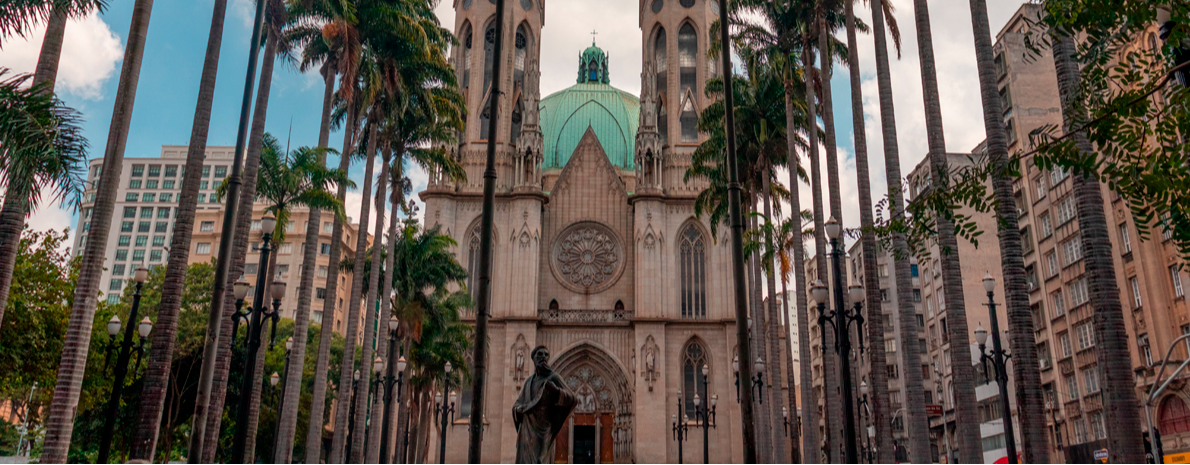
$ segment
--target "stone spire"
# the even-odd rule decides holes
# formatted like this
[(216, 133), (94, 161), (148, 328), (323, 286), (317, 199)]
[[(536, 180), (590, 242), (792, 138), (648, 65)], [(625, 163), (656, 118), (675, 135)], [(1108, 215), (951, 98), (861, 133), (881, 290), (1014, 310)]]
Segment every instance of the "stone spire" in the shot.
[(663, 188), (662, 177), (663, 157), (660, 136), (657, 130), (657, 96), (655, 72), (652, 62), (646, 61), (643, 65), (641, 77), (642, 81), (641, 92), (640, 121), (635, 143), (635, 163), (637, 171), (638, 192), (653, 190), (658, 192)]
[(606, 52), (597, 46), (593, 40), (592, 45), (586, 49), (580, 54), (579, 61), (578, 77), (577, 81), (579, 84), (592, 83), (610, 84), (608, 68), (608, 56)]
[(540, 73), (537, 60), (531, 60), (525, 75), (523, 101), (523, 123), (520, 133), (517, 138), (516, 145), (518, 156), (516, 162), (516, 170), (514, 182), (514, 187), (523, 187), (540, 188), (540, 169), (544, 147), (543, 136), (540, 128), (539, 103), (539, 85)]

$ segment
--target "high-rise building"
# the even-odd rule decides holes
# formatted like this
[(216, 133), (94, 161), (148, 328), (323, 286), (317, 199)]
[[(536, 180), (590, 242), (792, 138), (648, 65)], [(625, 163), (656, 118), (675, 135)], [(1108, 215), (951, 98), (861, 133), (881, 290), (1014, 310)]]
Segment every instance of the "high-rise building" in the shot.
[[(126, 157), (119, 173), (120, 180), (101, 282), (106, 301), (115, 303), (129, 284), (134, 270), (141, 266), (152, 268), (167, 265), (188, 146), (163, 146), (160, 157)], [(201, 179), (189, 258), (190, 263), (210, 262), (216, 259), (221, 238), (225, 202), (221, 201), (217, 192), (219, 185), (229, 176), (234, 147), (210, 146), (207, 151)], [(277, 248), (276, 275), (290, 284), (281, 307), (281, 317), (292, 318), (297, 305), (305, 232), (309, 211), (295, 206), (287, 225), (277, 224), (277, 230), (287, 233), (286, 241)], [(313, 322), (321, 322), (326, 283), (331, 235), (331, 220), (327, 216), (321, 229), (315, 279), (315, 293), (312, 297), (311, 316)], [(76, 235), (74, 249), (76, 254), (81, 253), (86, 242), (99, 179), (102, 174), (102, 158), (90, 161), (83, 203), (80, 208), (81, 234)], [(254, 207), (250, 249), (245, 262), (245, 278), (254, 285), (259, 259), (260, 221), (265, 215), (266, 204), (258, 201)], [(351, 224), (346, 228), (341, 246), (345, 256), (353, 255), (358, 224)], [(334, 329), (342, 332), (344, 303), (335, 304), (336, 315)], [(350, 288), (350, 271), (339, 282), (339, 296), (347, 295)]]

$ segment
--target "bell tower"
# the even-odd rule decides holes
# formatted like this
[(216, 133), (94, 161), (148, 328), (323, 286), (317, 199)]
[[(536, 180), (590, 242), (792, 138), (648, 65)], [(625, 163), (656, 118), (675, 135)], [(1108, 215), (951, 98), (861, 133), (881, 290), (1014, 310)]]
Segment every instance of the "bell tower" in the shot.
[(718, 0), (640, 0), (639, 16), (642, 33), (643, 60), (640, 131), (637, 136), (637, 157), (643, 188), (663, 189), (666, 193), (696, 192), (695, 182), (688, 184), (682, 181), (692, 153), (706, 137), (697, 130), (698, 115), (710, 103), (704, 93), (705, 82), (718, 74), (713, 62), (706, 57), (710, 43), (710, 25), (718, 16)]
[[(467, 181), (456, 186), (459, 192), (481, 191), (487, 141), (495, 137), (497, 154), (497, 191), (507, 192), (515, 187), (540, 184), (534, 177), (531, 158), (540, 158), (540, 137), (534, 137), (533, 132), (537, 130), (537, 103), (539, 99), (536, 76), (540, 51), (541, 30), (544, 24), (544, 0), (506, 0), (502, 57), (496, 57), (494, 52), (496, 0), (455, 0), (456, 15), (454, 29), (460, 44), (452, 51), (452, 58), (468, 112), (465, 129), (460, 135), (455, 155), (467, 172)], [(502, 64), (499, 96), (492, 96), (493, 66), (496, 62)], [(496, 133), (488, 134), (493, 101), (498, 107)]]

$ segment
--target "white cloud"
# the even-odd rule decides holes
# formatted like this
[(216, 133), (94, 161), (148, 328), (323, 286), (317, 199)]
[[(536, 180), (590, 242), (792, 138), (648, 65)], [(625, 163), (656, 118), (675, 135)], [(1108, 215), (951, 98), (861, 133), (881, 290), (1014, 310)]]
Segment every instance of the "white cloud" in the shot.
[[(61, 231), (72, 226), (73, 216), (73, 211), (64, 207), (59, 203), (56, 202), (52, 204), (43, 204), (29, 217), (26, 224), (26, 228), (35, 231), (43, 231), (50, 230)], [(69, 234), (69, 240), (62, 244), (63, 250), (67, 250), (72, 246), (76, 231), (72, 228)]]
[(256, 6), (256, 2), (252, 0), (233, 0), (231, 7), (236, 18), (240, 19), (244, 26), (245, 27), (250, 30), (254, 27), (254, 23)]
[[(97, 14), (92, 14), (80, 20), (70, 20), (66, 27), (56, 86), (59, 93), (67, 93), (84, 99), (93, 100), (101, 98), (101, 89), (106, 81), (114, 75), (117, 63), (123, 58), (123, 46), (121, 40)], [(16, 72), (32, 73), (36, 67), (45, 32), (45, 24), (31, 31), (27, 38), (15, 37), (4, 43), (0, 53), (0, 66), (7, 67)]]

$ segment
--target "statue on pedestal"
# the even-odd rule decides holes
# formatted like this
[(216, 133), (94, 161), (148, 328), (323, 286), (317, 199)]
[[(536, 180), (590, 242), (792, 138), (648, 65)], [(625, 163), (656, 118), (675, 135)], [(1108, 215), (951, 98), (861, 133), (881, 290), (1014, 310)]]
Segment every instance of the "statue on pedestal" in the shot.
[(567, 388), (562, 378), (548, 365), (549, 351), (545, 346), (539, 346), (532, 351), (531, 357), (536, 370), (525, 382), (513, 407), (513, 419), (517, 434), (517, 446), (516, 463), (531, 464), (553, 463), (554, 457), (555, 439), (577, 404), (576, 395)]

